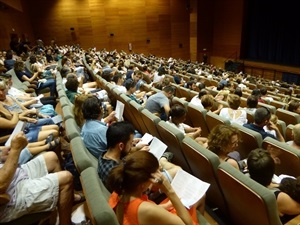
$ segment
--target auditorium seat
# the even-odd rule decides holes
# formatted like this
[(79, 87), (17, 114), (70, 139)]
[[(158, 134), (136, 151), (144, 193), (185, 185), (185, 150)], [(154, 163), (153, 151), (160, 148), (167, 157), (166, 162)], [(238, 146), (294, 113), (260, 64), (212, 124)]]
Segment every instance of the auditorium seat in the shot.
[(80, 180), (81, 179), (82, 186), (88, 208), (90, 218), (93, 225), (119, 225), (117, 218), (114, 212), (108, 203), (108, 198), (109, 200), (110, 193), (103, 184), (98, 175), (96, 168), (90, 167), (81, 172)]
[(247, 158), (250, 151), (257, 148), (260, 148), (262, 143), (262, 138), (261, 134), (257, 132), (240, 125), (234, 123), (232, 126), (238, 128), (241, 134), (241, 142), (239, 142), (237, 149), (241, 156), (241, 159), (243, 159)]
[(219, 157), (215, 154), (209, 150), (203, 147), (190, 137), (185, 137), (182, 142), (182, 150), (185, 157), (188, 162), (191, 169), (191, 173), (196, 177), (206, 182), (210, 183), (210, 186), (206, 194), (206, 204), (213, 209), (217, 209), (224, 218), (228, 215), (227, 206), (226, 207), (224, 196), (218, 180), (216, 172), (218, 167), (220, 163)]
[(76, 137), (80, 136), (80, 130), (77, 125), (77, 124), (73, 118), (69, 118), (69, 119), (65, 121), (65, 128), (68, 139), (71, 140)]
[(143, 109), (141, 112), (141, 116), (145, 126), (147, 129), (147, 133), (151, 134), (151, 135), (156, 137), (160, 139), (161, 139), (159, 132), (158, 134), (157, 125), (159, 121), (160, 123), (161, 119), (160, 118), (152, 113), (148, 110), (147, 109)]
[(204, 109), (201, 109), (191, 103), (188, 103), (187, 110), (187, 118), (185, 123), (193, 127), (201, 127), (201, 136), (206, 137), (207, 137), (209, 133), (209, 129), (207, 125), (205, 117), (206, 117), (206, 112), (208, 112)]
[(132, 112), (134, 119), (132, 122), (132, 123), (137, 131), (138, 130), (140, 134), (143, 134), (147, 132), (147, 130), (144, 124), (141, 116), (141, 112), (144, 108), (144, 107), (136, 102), (137, 101), (132, 100), (130, 102), (129, 100), (130, 111)]
[(270, 151), (278, 161), (275, 160), (276, 164), (275, 172), (277, 175), (284, 174), (285, 174), (296, 177), (300, 176), (300, 151), (290, 146), (284, 142), (280, 142), (272, 138), (268, 137), (263, 140), (262, 144), (262, 148), (263, 148)]
[(279, 119), (285, 122), (286, 124), (287, 125), (292, 124), (294, 125), (300, 123), (300, 115), (296, 113), (288, 111), (289, 110), (281, 109), (277, 109), (276, 112), (276, 114), (278, 118)]
[(73, 159), (78, 172), (80, 173), (86, 169), (90, 167), (94, 167), (96, 170), (98, 167), (98, 159), (91, 154), (87, 149), (81, 137), (80, 136), (73, 138), (70, 142), (70, 146), (72, 154)]
[(282, 225), (282, 224), (279, 218), (276, 199), (274, 193), (270, 190), (254, 181), (249, 177), (238, 171), (228, 163), (224, 162), (219, 165), (217, 172), (220, 185), (223, 191), (227, 206), (228, 206), (229, 215), (232, 221), (231, 225), (252, 225), (256, 224), (263, 225)]
[(167, 151), (172, 152), (174, 155), (172, 162), (177, 165), (181, 166), (185, 171), (191, 173), (191, 170), (188, 163), (183, 154), (181, 147), (181, 143), (184, 137), (184, 134), (178, 129), (169, 124), (162, 120), (157, 125), (157, 129), (160, 135), (161, 139), (168, 147)]
[(206, 123), (210, 131), (216, 126), (222, 124), (226, 125), (230, 125), (230, 121), (229, 120), (214, 113), (209, 111), (209, 112), (206, 113)]

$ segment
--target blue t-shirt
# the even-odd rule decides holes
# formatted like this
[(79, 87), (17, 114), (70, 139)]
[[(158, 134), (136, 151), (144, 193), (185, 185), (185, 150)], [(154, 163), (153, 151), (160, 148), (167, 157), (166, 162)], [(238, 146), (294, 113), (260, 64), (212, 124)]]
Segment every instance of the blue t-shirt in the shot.
[(83, 126), (81, 132), (81, 136), (86, 147), (92, 155), (98, 159), (101, 154), (106, 151), (107, 147), (106, 133), (108, 128), (105, 124), (98, 120), (87, 120)]

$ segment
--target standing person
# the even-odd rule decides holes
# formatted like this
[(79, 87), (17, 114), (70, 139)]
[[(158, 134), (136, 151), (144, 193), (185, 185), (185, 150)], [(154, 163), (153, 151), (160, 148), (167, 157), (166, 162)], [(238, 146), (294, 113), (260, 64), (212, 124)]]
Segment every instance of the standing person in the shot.
[[(184, 207), (179, 198), (176, 194), (167, 178), (165, 178), (159, 170), (159, 164), (156, 158), (151, 153), (144, 151), (138, 151), (125, 157), (119, 165), (112, 170), (108, 179), (109, 185), (114, 192), (112, 194), (109, 200), (110, 205), (116, 213), (119, 223), (124, 225), (135, 224), (152, 224), (169, 225), (171, 224), (194, 225), (198, 224), (196, 213), (196, 208), (192, 206), (190, 210), (188, 210)], [(170, 201), (164, 204), (158, 205), (148, 199), (144, 193), (151, 184), (156, 185), (165, 193)]]
[(164, 87), (163, 90), (149, 97), (146, 103), (145, 108), (149, 110), (152, 113), (158, 115), (161, 119), (166, 120), (168, 119), (170, 108), (170, 100), (168, 99), (172, 98), (173, 95), (175, 91), (175, 88), (172, 86), (171, 85)]

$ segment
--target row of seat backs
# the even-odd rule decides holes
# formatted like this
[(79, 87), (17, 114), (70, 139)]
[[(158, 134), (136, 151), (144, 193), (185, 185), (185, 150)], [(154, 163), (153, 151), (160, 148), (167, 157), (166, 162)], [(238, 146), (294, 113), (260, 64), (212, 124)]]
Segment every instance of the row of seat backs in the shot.
[(206, 182), (210, 183), (211, 185), (206, 194), (206, 203), (211, 207), (215, 207), (219, 209), (223, 219), (225, 219), (228, 223), (238, 225), (243, 224), (281, 224), (277, 212), (277, 205), (275, 196), (271, 191), (252, 180), (247, 176), (238, 171), (226, 162), (220, 163), (218, 156), (212, 152), (204, 148), (195, 141), (189, 137), (185, 137), (182, 142), (182, 146), (183, 152), (190, 166), (193, 175)]

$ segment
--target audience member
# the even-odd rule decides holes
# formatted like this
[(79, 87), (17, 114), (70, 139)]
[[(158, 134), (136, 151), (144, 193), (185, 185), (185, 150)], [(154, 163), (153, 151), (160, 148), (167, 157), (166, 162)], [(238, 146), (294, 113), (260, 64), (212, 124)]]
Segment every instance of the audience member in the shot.
[[(271, 114), (268, 108), (264, 107), (261, 107), (257, 109), (254, 114), (254, 123), (246, 124), (242, 125), (247, 128), (255, 131), (261, 134), (263, 139), (267, 137), (270, 137), (274, 139), (277, 139), (278, 141), (285, 142), (285, 141), (277, 126), (272, 122), (270, 121), (271, 115)], [(268, 125), (268, 128), (272, 130), (275, 130), (277, 137), (277, 138), (273, 135), (269, 133), (264, 130), (264, 126), (265, 126)]]
[(230, 94), (228, 97), (227, 101), (229, 106), (229, 108), (222, 108), (219, 114), (221, 116), (227, 119), (232, 123), (236, 123), (240, 125), (247, 123), (247, 114), (245, 110), (240, 108), (241, 101), (239, 96), (234, 94)]
[(221, 162), (223, 161), (227, 162), (237, 169), (244, 169), (239, 167), (239, 165), (238, 161), (240, 160), (240, 156), (238, 152), (236, 150), (241, 139), (241, 137), (240, 133), (238, 129), (232, 126), (228, 125), (218, 125), (213, 128), (208, 137), (208, 146), (207, 148), (216, 154), (219, 158)]
[(295, 113), (300, 114), (300, 105), (299, 101), (293, 100), (292, 100), (288, 103), (288, 107), (287, 110)]
[(288, 144), (296, 149), (300, 150), (300, 124), (296, 124), (296, 126), (295, 124), (292, 131), (293, 139), (292, 141), (288, 141), (287, 144)]
[(251, 151), (249, 155), (247, 160), (247, 164), (250, 176), (254, 180), (264, 186), (270, 189), (274, 192), (277, 202), (278, 209), (280, 218), (283, 224), (289, 221), (294, 216), (300, 214), (300, 204), (294, 200), (286, 193), (277, 188), (279, 186), (272, 183), (272, 178), (274, 174), (275, 170), (275, 163), (268, 151), (261, 149), (256, 149)]
[(175, 89), (174, 87), (170, 85), (171, 86), (165, 86), (163, 90), (149, 97), (146, 103), (145, 108), (149, 110), (150, 112), (155, 114), (164, 120), (168, 120), (167, 119), (169, 115), (170, 107), (170, 100), (168, 99), (172, 98), (175, 91)]
[[(108, 181), (110, 187), (114, 191), (109, 199), (109, 203), (115, 212), (120, 224), (158, 224), (162, 225), (177, 224), (198, 224), (196, 213), (196, 208), (192, 207), (188, 210), (184, 207), (179, 198), (174, 191), (168, 180), (159, 170), (159, 164), (156, 158), (151, 153), (143, 151), (138, 151), (125, 157), (120, 164), (111, 171)], [(158, 186), (167, 196), (170, 201), (160, 205), (157, 205), (148, 199), (145, 193), (151, 184)]]
[(249, 95), (251, 96), (248, 96), (247, 101), (247, 107), (245, 109), (247, 112), (253, 115), (254, 115), (255, 111), (256, 111), (258, 104), (258, 100), (257, 96), (253, 95)]
[(12, 138), (10, 151), (5, 162), (0, 164), (0, 174), (1, 194), (7, 194), (9, 197), (9, 202), (1, 206), (2, 209), (0, 213), (0, 222), (8, 222), (27, 214), (54, 210), (57, 206), (59, 217), (59, 223), (62, 225), (71, 225), (71, 220), (72, 204), (74, 195), (72, 185), (72, 176), (69, 172), (61, 170), (56, 154), (52, 152), (48, 152), (37, 157), (25, 164), (18, 166), (18, 163), (20, 152), (27, 144), (26, 137), (22, 131)]
[(201, 127), (198, 127), (194, 128), (186, 124), (184, 124), (185, 119), (186, 121), (186, 116), (187, 112), (185, 108), (182, 106), (178, 104), (176, 104), (172, 106), (170, 111), (169, 114), (169, 120), (166, 122), (168, 123), (180, 130), (183, 134), (188, 136), (194, 139), (200, 144), (206, 148), (207, 146), (207, 138), (203, 137), (201, 137)]

